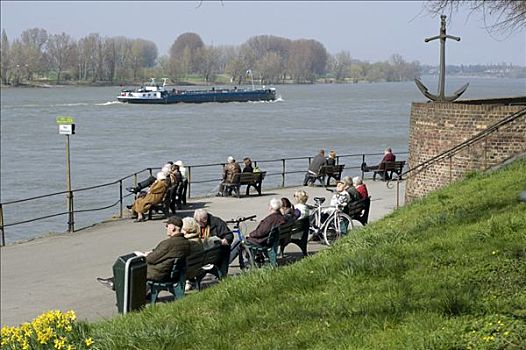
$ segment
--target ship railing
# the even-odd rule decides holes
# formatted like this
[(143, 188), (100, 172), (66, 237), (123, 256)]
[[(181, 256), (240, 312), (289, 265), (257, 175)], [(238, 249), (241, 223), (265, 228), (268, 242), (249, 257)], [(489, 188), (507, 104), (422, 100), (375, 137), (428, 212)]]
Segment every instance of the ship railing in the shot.
[[(44, 194), (28, 198), (8, 200), (0, 203), (0, 246), (4, 246), (6, 242), (6, 230), (9, 234), (9, 243), (27, 239), (24, 233), (28, 231), (41, 233), (50, 232), (76, 232), (101, 222), (122, 219), (126, 211), (125, 206), (132, 203), (135, 199), (134, 194), (126, 191), (126, 187), (134, 187), (140, 181), (160, 170), (160, 167), (148, 167), (114, 181), (93, 186), (74, 189), (70, 191), (61, 191)], [(266, 171), (266, 175), (263, 185), (263, 189), (291, 187), (302, 184), (305, 172), (313, 157), (290, 157), (284, 158), (253, 160), (253, 165), (259, 167), (261, 171)], [(187, 194), (188, 198), (196, 198), (216, 195), (221, 179), (221, 175), (225, 163), (186, 165), (187, 170), (188, 186)], [(336, 157), (337, 164), (345, 164), (344, 173), (365, 176), (361, 169), (361, 164), (369, 160), (373, 163), (378, 163), (384, 152), (378, 153), (342, 154)], [(67, 201), (73, 201), (72, 210), (68, 210)], [(408, 153), (398, 153), (401, 158)]]

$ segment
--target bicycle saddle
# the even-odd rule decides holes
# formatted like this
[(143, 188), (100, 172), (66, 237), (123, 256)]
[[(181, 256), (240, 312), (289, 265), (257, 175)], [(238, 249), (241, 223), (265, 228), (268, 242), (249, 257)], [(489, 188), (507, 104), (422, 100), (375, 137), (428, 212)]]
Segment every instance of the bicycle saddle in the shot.
[(315, 204), (316, 202), (318, 205), (323, 203), (326, 199), (327, 198), (321, 197), (314, 197)]

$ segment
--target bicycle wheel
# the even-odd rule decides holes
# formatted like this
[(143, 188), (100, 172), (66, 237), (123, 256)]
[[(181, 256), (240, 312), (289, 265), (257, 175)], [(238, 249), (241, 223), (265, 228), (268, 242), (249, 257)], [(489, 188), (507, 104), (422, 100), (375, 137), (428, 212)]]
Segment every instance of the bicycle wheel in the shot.
[(240, 244), (238, 252), (239, 252), (238, 257), (240, 269), (243, 271), (248, 271), (252, 269), (257, 268), (254, 256), (250, 250), (244, 243)]
[(323, 236), (323, 240), (326, 245), (331, 245), (335, 241), (341, 237), (342, 235), (346, 235), (350, 228), (352, 230), (352, 222), (351, 218), (347, 215), (343, 213), (336, 213), (327, 220), (324, 225)]

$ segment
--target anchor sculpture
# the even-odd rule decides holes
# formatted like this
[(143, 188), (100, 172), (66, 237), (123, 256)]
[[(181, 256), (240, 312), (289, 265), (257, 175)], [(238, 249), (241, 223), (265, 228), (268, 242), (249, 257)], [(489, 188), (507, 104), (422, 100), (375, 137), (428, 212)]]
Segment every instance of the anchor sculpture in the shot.
[(445, 86), (445, 45), (446, 39), (452, 39), (460, 42), (460, 37), (450, 36), (452, 35), (446, 35), (446, 16), (441, 14), (441, 20), (440, 35), (424, 39), (426, 43), (433, 40), (440, 39), (440, 60), (439, 83), (439, 94), (435, 95), (430, 93), (427, 88), (419, 79), (415, 79), (415, 82), (420, 91), (428, 98), (433, 101), (450, 102), (455, 100), (463, 94), (469, 85), (469, 83), (467, 83), (460, 88), (454, 92), (452, 96), (445, 96), (444, 92)]

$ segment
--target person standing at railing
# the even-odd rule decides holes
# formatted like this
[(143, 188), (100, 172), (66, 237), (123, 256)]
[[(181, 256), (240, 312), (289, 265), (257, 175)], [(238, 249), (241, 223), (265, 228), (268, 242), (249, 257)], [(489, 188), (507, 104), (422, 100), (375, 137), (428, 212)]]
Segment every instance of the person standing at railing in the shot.
[(307, 172), (304, 179), (303, 185), (306, 186), (311, 182), (313, 183), (315, 178), (317, 177), (321, 167), (326, 164), (325, 151), (326, 150), (321, 149), (319, 153), (315, 156), (310, 164)]
[(187, 170), (182, 161), (178, 160), (173, 164), (179, 166), (179, 170), (182, 176), (183, 184), (182, 188), (181, 197), (180, 199), (182, 204), (185, 205), (187, 204), (186, 199), (187, 195), (188, 183)]
[(164, 172), (158, 172), (156, 177), (156, 181), (152, 184), (148, 192), (143, 196), (136, 199), (131, 208), (132, 212), (137, 214), (137, 218), (135, 222), (145, 221), (144, 214), (146, 214), (149, 210), (152, 205), (160, 203), (164, 198), (165, 193), (168, 189), (167, 176)]

